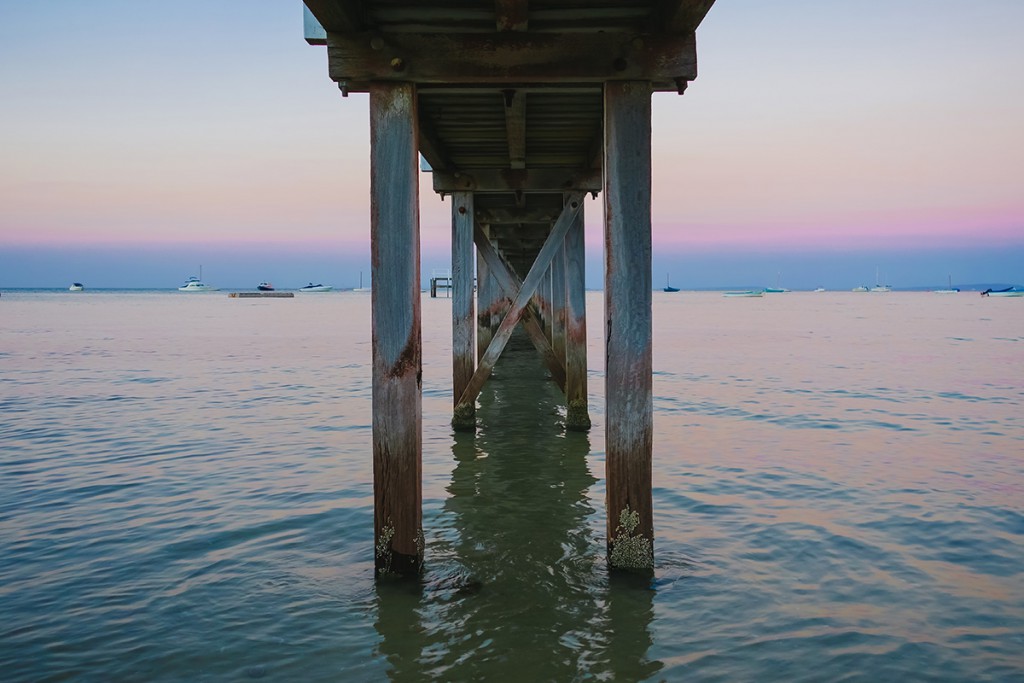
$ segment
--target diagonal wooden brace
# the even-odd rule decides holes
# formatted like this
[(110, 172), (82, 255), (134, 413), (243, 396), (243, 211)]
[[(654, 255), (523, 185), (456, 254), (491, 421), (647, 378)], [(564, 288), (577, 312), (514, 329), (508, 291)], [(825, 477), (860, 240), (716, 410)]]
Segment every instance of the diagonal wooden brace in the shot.
[[(496, 250), (481, 228), (477, 226), (474, 231), (474, 240), (481, 256), (487, 264), (490, 272), (499, 285), (510, 297), (515, 298), (521, 289), (522, 283), (518, 276)], [(529, 306), (523, 312), (521, 321), (532, 342), (543, 358), (555, 382), (564, 393), (566, 372), (564, 362), (557, 356)]]
[(567, 195), (568, 199), (524, 281), (515, 296), (512, 306), (499, 326), (491, 342), (479, 363), (474, 374), (459, 400), (459, 404), (474, 401), (520, 319), (531, 298), (536, 291), (542, 278), (549, 267), (582, 205), (583, 193), (574, 192)]

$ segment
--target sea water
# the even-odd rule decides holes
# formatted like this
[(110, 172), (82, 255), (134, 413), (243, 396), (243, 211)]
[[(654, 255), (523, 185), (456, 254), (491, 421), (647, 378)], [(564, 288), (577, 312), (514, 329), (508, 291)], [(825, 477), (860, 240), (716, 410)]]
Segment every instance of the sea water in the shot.
[(4, 681), (379, 681), (838, 681), (1024, 681), (1024, 300), (907, 293), (787, 293), (732, 300), (715, 293), (654, 293), (654, 488), (656, 565), (653, 578), (608, 572), (605, 562), (602, 294), (588, 293), (590, 410), (594, 425), (589, 434), (565, 433), (563, 400), (526, 342), (516, 338), (479, 398), (477, 433), (451, 432), (450, 300), (423, 299), (423, 501), (426, 567), (422, 581), (373, 580), (369, 294), (299, 294), (293, 299), (229, 299), (224, 292), (4, 292), (0, 303), (0, 676)]

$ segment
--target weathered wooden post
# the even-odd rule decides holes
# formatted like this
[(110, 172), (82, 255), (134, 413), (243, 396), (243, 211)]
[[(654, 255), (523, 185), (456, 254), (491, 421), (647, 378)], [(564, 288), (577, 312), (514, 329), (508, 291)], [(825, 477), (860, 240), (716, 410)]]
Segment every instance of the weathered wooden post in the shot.
[(584, 215), (582, 206), (565, 238), (566, 276), (566, 320), (565, 339), (566, 381), (567, 429), (575, 431), (586, 431), (590, 429), (587, 375), (587, 342), (585, 268)]
[(473, 298), (474, 215), (473, 196), (472, 192), (457, 192), (452, 195), (452, 289), (453, 381), (454, 405), (452, 425), (456, 431), (470, 431), (475, 429), (475, 401), (463, 403), (458, 402), (473, 376), (475, 368)]
[(608, 559), (612, 567), (653, 569), (652, 452), (653, 412), (652, 387), (651, 166), (651, 84), (641, 81), (611, 81), (604, 85), (604, 145), (606, 354), (606, 462)]
[(415, 574), (421, 570), (423, 557), (422, 508), (421, 370), (422, 366), (419, 239), (416, 88), (410, 83), (379, 84), (370, 84), (372, 315), (372, 420), (374, 496), (375, 573)]
[(551, 343), (555, 355), (564, 366), (566, 354), (566, 282), (564, 240), (558, 252), (551, 263), (551, 320), (552, 324), (551, 333)]
[[(477, 325), (477, 361), (481, 358), (486, 351), (493, 335), (493, 326), (491, 320), (491, 309), (495, 304), (498, 295), (495, 282), (491, 275), (486, 260), (481, 253), (477, 251), (476, 265), (477, 279), (476, 305)], [(483, 225), (478, 228), (486, 235), (489, 226)]]

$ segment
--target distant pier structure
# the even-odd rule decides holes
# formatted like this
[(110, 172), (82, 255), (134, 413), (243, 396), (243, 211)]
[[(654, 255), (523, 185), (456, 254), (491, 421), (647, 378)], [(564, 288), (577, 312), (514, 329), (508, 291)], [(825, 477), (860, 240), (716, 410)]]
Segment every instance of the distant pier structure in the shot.
[(452, 201), (453, 427), (475, 429), (475, 400), (517, 324), (522, 325), (565, 395), (568, 429), (588, 430), (583, 201), (587, 193), (604, 196), (605, 280), (607, 552), (611, 566), (643, 569), (653, 567), (652, 454), (651, 93), (682, 92), (697, 73), (695, 30), (715, 0), (498, 0), (475, 3), (453, 0), (305, 0), (306, 41), (327, 47), (329, 75), (344, 95), (369, 92), (371, 201), (373, 441), (375, 560), (377, 573), (417, 574), (423, 564), (422, 493), (421, 330), (418, 189), (419, 155), (431, 166), (434, 191)]

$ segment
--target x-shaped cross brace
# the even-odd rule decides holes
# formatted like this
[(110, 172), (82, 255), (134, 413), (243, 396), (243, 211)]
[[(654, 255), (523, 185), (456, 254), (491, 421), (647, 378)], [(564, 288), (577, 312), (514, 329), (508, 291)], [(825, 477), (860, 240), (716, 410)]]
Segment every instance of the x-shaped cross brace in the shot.
[(564, 207), (530, 269), (525, 279), (521, 281), (497, 252), (478, 226), (474, 226), (474, 240), (491, 273), (506, 292), (514, 298), (512, 305), (501, 322), (457, 404), (469, 403), (475, 400), (517, 325), (521, 319), (532, 341), (544, 357), (555, 381), (564, 392), (565, 370), (564, 359), (558, 359), (544, 334), (528, 309), (528, 305), (582, 206), (583, 192), (568, 193)]

